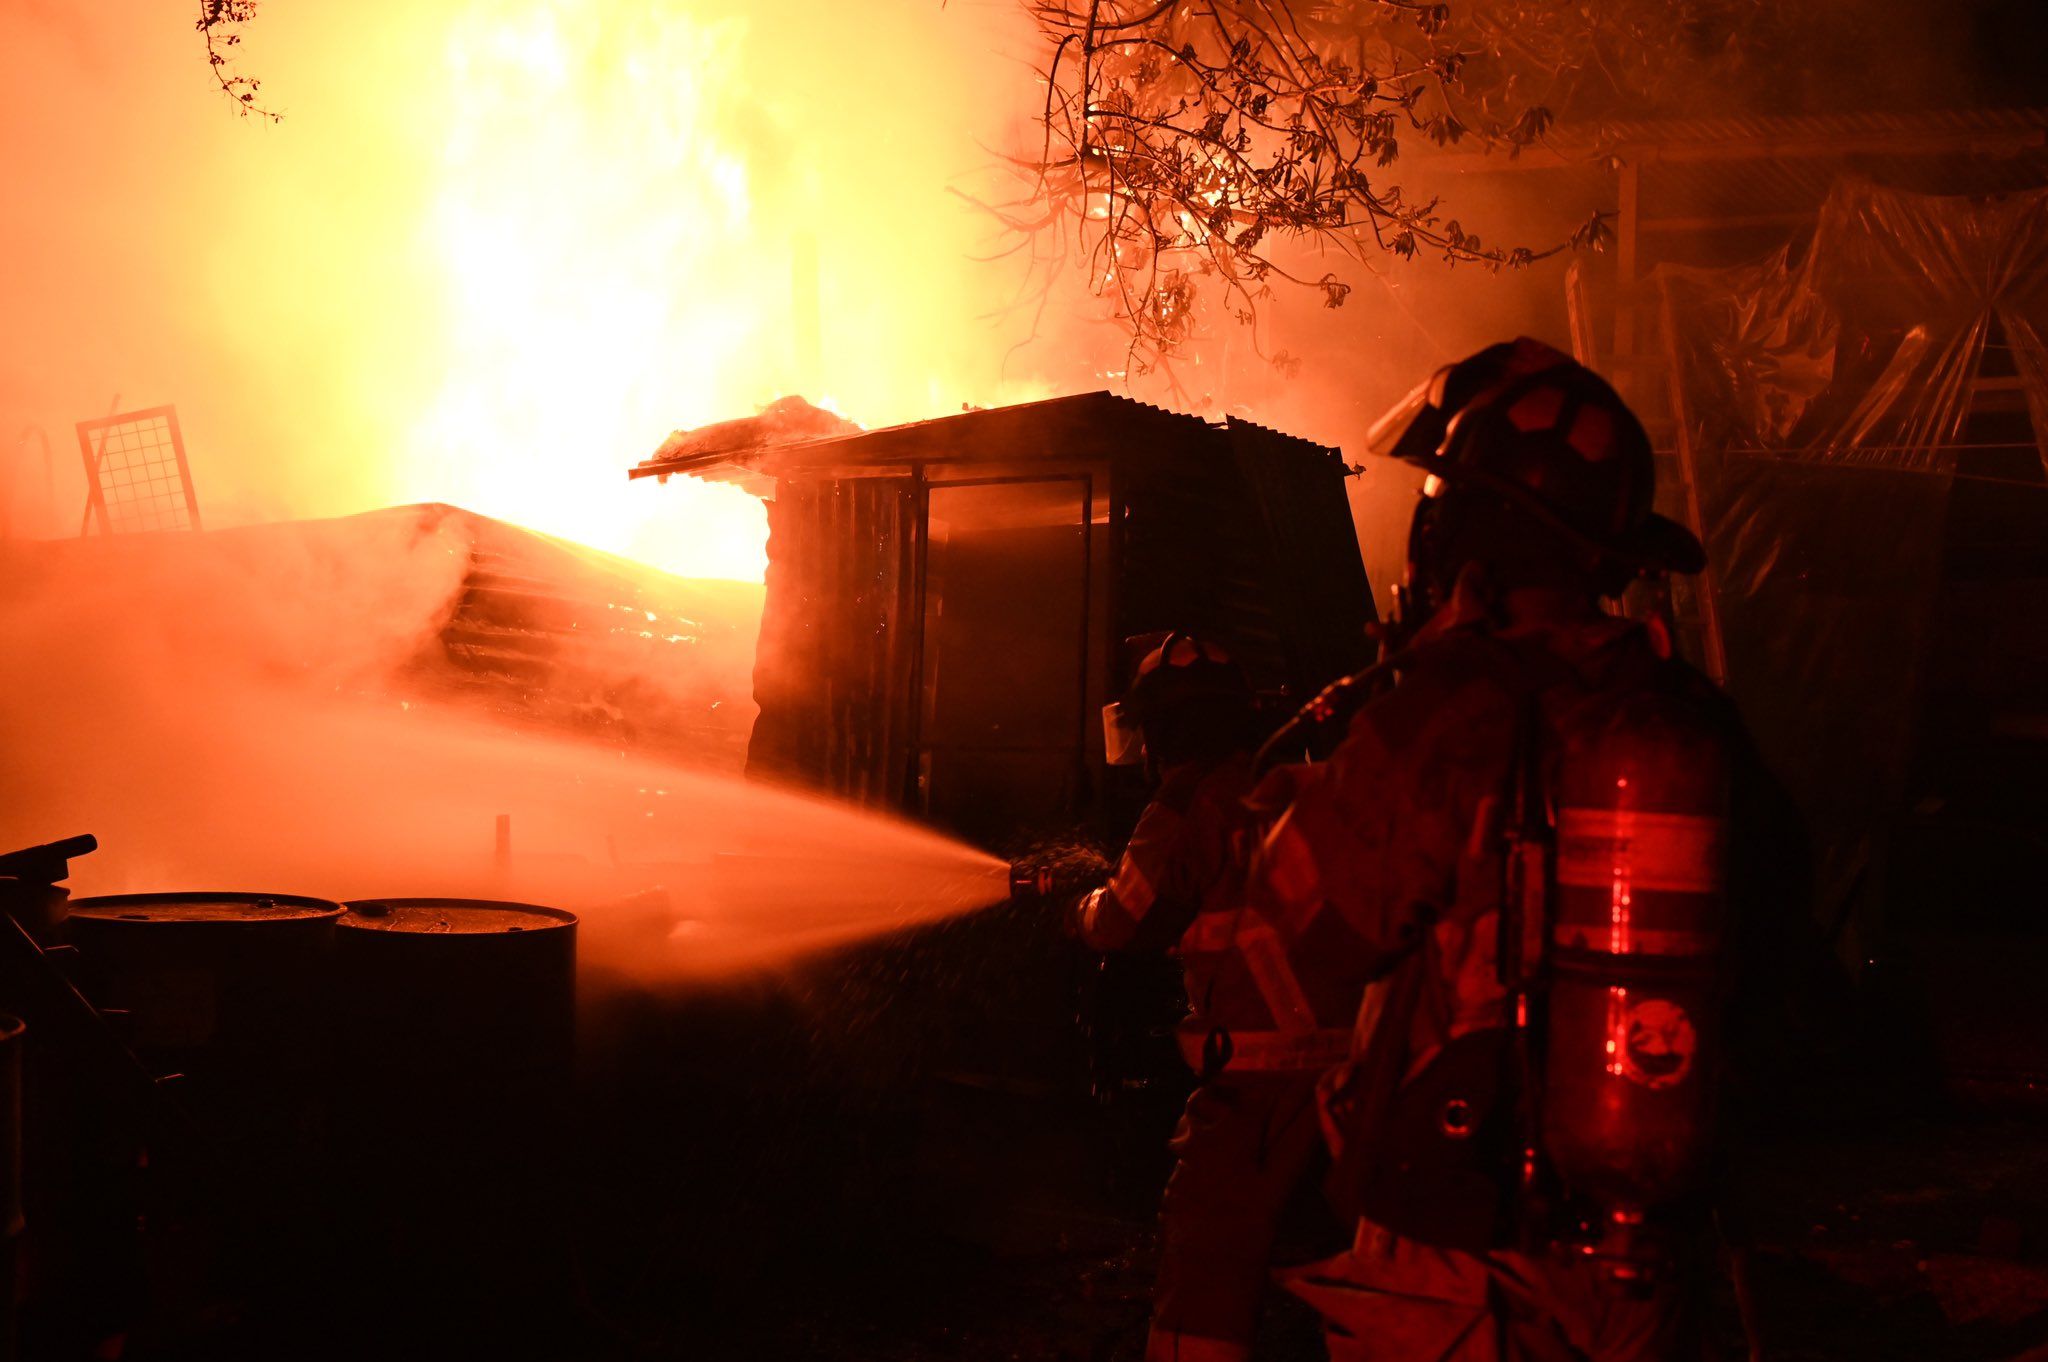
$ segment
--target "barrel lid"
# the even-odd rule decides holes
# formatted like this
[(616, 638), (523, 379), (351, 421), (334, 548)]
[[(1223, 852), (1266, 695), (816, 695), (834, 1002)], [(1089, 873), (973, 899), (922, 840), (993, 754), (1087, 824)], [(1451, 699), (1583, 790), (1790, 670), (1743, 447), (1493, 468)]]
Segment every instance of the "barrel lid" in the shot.
[(350, 901), (340, 926), (360, 930), (429, 935), (485, 935), (540, 931), (575, 927), (577, 916), (564, 910), (518, 902), (448, 898), (390, 898)]
[(207, 891), (96, 896), (70, 901), (68, 918), (108, 921), (175, 922), (250, 922), (304, 920), (339, 917), (343, 906), (337, 902), (295, 895)]

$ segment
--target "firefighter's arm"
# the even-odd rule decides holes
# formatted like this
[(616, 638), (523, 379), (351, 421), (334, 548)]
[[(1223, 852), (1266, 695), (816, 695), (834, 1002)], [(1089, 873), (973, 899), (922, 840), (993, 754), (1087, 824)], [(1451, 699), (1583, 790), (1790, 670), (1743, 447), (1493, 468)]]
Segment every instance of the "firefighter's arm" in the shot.
[(1355, 1123), (1375, 1071), (1366, 1054), (1390, 984), (1388, 976), (1409, 954), (1407, 941), (1389, 923), (1404, 916), (1385, 903), (1394, 879), (1386, 862), (1395, 838), (1392, 820), (1400, 811), (1400, 776), (1389, 754), (1367, 729), (1367, 737), (1350, 739), (1333, 759), (1310, 766), (1276, 769), (1252, 798), (1267, 822), (1250, 877), (1250, 899), (1265, 911), (1294, 920), (1311, 920), (1326, 912), (1349, 929), (1349, 948), (1360, 953), (1359, 966), (1376, 980), (1367, 988), (1357, 1019), (1351, 1058), (1324, 1072), (1317, 1085), (1317, 1110), (1324, 1137), (1333, 1157), (1343, 1154), (1345, 1131)]
[(1077, 904), (1072, 922), (1075, 935), (1092, 948), (1101, 951), (1164, 949), (1179, 937), (1199, 909), (1199, 889), (1190, 870), (1194, 849), (1190, 844), (1194, 830), (1184, 814), (1157, 801), (1146, 809), (1108, 883), (1087, 895)]

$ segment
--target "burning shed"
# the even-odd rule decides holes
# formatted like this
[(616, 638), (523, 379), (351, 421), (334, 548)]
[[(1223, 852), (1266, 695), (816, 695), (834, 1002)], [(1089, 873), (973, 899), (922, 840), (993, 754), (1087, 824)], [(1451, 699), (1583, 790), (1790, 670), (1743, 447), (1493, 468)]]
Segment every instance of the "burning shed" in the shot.
[(1345, 494), (1346, 467), (1336, 450), (1234, 418), (1212, 423), (1099, 391), (865, 432), (787, 399), (757, 418), (678, 434), (631, 476), (690, 476), (738, 483), (768, 500), (770, 532), (766, 598), (754, 679), (759, 713), (748, 756), (750, 774), (815, 787), (863, 804), (899, 809), (989, 840), (1102, 812), (1109, 796), (1098, 710), (1119, 694), (1135, 661), (1124, 640), (1169, 628), (1201, 631), (1230, 647), (1260, 689), (1302, 696), (1365, 662), (1374, 608)]

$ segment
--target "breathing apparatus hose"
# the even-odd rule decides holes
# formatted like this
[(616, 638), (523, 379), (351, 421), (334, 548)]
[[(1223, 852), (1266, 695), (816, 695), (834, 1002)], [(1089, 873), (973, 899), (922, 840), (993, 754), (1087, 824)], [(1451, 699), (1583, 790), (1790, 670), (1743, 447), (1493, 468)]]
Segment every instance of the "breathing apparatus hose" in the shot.
[(1332, 682), (1308, 702), (1259, 748), (1254, 759), (1254, 770), (1259, 776), (1309, 750), (1311, 744), (1332, 726), (1348, 719), (1379, 692), (1380, 686), (1406, 658), (1406, 651), (1393, 655), (1372, 666)]

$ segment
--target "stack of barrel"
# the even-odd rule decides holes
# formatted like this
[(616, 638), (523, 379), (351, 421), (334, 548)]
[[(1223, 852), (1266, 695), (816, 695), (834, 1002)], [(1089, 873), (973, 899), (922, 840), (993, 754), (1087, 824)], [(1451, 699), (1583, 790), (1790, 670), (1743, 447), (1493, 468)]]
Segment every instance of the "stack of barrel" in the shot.
[[(336, 1288), (348, 1292), (347, 1313), (358, 1322), (527, 1318), (525, 1305), (565, 1295), (567, 1255), (560, 1174), (573, 1056), (575, 916), (525, 904), (439, 899), (390, 899), (346, 904), (282, 895), (183, 893), (86, 898), (72, 903), (64, 934), (79, 953), (79, 979), (92, 1001), (122, 1014), (131, 1047), (150, 1070), (167, 1075), (204, 1136), (189, 1166), (152, 1171), (146, 1235), (155, 1306), (228, 1294), (295, 1307)], [(347, 1261), (340, 1275), (315, 1266)]]

